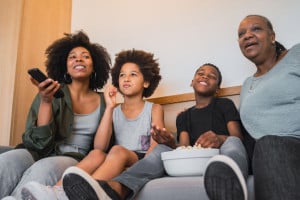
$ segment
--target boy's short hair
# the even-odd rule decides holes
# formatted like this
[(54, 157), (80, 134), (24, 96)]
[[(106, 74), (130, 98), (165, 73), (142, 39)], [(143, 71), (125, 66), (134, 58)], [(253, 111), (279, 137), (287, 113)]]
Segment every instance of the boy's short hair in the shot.
[(214, 68), (215, 68), (218, 73), (219, 79), (218, 83), (217, 83), (219, 87), (220, 87), (222, 80), (222, 76), (221, 72), (217, 66), (211, 63), (206, 63), (202, 65), (196, 70), (195, 74), (201, 67), (206, 66), (210, 66)]

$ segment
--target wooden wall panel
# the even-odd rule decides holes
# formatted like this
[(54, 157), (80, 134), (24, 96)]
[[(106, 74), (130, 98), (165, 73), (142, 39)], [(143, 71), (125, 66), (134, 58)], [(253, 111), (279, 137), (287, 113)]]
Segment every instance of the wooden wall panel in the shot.
[(23, 0), (0, 0), (0, 46), (1, 44), (0, 53), (0, 98), (0, 138), (0, 145), (7, 145), (9, 144), (11, 125), (11, 119), (12, 109), (14, 81), (15, 76), (17, 55), (18, 43), (19, 32), (20, 28), (20, 24), (22, 13)]
[(44, 63), (45, 61), (45, 57), (44, 53), (47, 46), (57, 39), (63, 36), (63, 33), (70, 32), (71, 28), (71, 16), (72, 0), (24, 0), (23, 12), (20, 31), (15, 81), (15, 86), (13, 106), (12, 117), (11, 139), (10, 144), (15, 145), (21, 142), (21, 137), (24, 130), (28, 110), (37, 91), (35, 87), (31, 83), (28, 77), (27, 70), (32, 67), (38, 67), (45, 71)]
[[(163, 105), (166, 104), (179, 103), (193, 101), (195, 100), (195, 97), (194, 92), (190, 92), (192, 93), (187, 93), (174, 95), (159, 97), (153, 98), (149, 98), (148, 100), (155, 103)], [(238, 95), (240, 94), (241, 86), (231, 86), (233, 87), (229, 87), (221, 88), (218, 92), (216, 96), (221, 97)]]

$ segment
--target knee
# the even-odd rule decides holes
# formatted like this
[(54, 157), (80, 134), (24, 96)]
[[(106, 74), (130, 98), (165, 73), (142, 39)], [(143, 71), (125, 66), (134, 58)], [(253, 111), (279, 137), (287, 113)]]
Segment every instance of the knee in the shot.
[(34, 159), (28, 150), (24, 149), (15, 149), (2, 153), (0, 156), (0, 161), (1, 167), (10, 166), (15, 166), (21, 168), (27, 168), (32, 165), (35, 161)]
[(161, 144), (157, 144), (155, 147), (144, 159), (150, 159), (157, 160), (161, 160), (161, 153), (164, 152), (170, 151), (173, 150), (173, 149), (165, 145)]
[(278, 143), (278, 141), (280, 136), (268, 135), (262, 137), (256, 141), (254, 149), (254, 156), (257, 156), (266, 154), (270, 154), (269, 151), (273, 151), (274, 148), (276, 148), (279, 152), (280, 148), (279, 146), (277, 149)]
[(50, 157), (44, 158), (36, 162), (31, 166), (31, 170), (36, 171), (34, 170), (41, 171), (54, 171), (60, 169), (64, 169), (70, 166), (76, 165), (78, 162), (77, 160), (71, 157), (63, 156), (52, 156), (54, 157)]
[(235, 136), (228, 136), (225, 141), (224, 144), (227, 143), (232, 143), (241, 144), (242, 146), (242, 142), (240, 138)]
[(88, 155), (88, 157), (89, 157), (94, 160), (105, 157), (106, 154), (101, 150), (99, 149), (94, 149), (90, 151)]
[(267, 135), (265, 136), (264, 136), (257, 140), (256, 143), (257, 146), (261, 146), (268, 145), (270, 142), (271, 141), (277, 140), (275, 139), (280, 136), (271, 135)]
[(117, 156), (119, 158), (125, 157), (128, 153), (129, 150), (124, 147), (120, 145), (114, 145), (109, 152), (107, 156), (110, 157), (115, 157)]
[(157, 144), (153, 150), (151, 151), (154, 153), (161, 154), (163, 152), (169, 151), (173, 150), (173, 149), (166, 145), (162, 144)]
[(244, 145), (243, 144), (239, 137), (233, 136), (229, 136), (221, 146), (220, 149), (221, 153), (223, 151), (245, 151)]

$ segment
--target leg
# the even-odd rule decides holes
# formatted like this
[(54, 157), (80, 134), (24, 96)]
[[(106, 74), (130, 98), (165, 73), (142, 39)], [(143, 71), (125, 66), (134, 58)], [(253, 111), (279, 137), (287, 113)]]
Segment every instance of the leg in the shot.
[(90, 174), (94, 173), (99, 166), (103, 163), (106, 157), (106, 153), (99, 149), (93, 149), (95, 150), (91, 150), (87, 156), (76, 165), (78, 167), (82, 169), (88, 173)]
[(266, 200), (270, 199), (274, 200), (285, 199), (300, 199), (300, 192), (299, 188), (300, 182), (300, 139), (294, 137), (272, 136), (265, 136), (258, 140), (255, 146), (254, 154), (253, 159), (253, 168), (255, 191), (256, 199), (259, 200), (263, 199)]
[(35, 181), (41, 184), (46, 185), (54, 185), (61, 177), (66, 168), (67, 168), (76, 164), (77, 162), (78, 161), (73, 158), (65, 156), (52, 156), (54, 157), (50, 157), (42, 159), (36, 162), (29, 168), (25, 171), (21, 180), (13, 191), (12, 196), (16, 197), (17, 199), (21, 199), (21, 190), (25, 184), (31, 181)]
[(22, 177), (23, 174), (25, 170), (31, 166), (34, 162), (34, 161), (30, 153), (25, 149), (14, 149), (16, 150), (11, 150), (4, 153), (0, 154), (0, 178), (1, 182), (0, 187), (0, 198), (2, 198), (8, 195), (10, 195)]
[(204, 174), (204, 180), (205, 188), (209, 198), (214, 199), (220, 199), (224, 200), (228, 199), (247, 199), (247, 189), (246, 180), (248, 176), (248, 160), (246, 151), (240, 139), (236, 137), (228, 137), (220, 149), (220, 155), (215, 156), (210, 159)]
[[(41, 199), (45, 200), (47, 199), (51, 200), (54, 199), (58, 199), (62, 200), (64, 199), (68, 199), (65, 194), (62, 187), (62, 183), (61, 178), (56, 184), (55, 186), (47, 186), (33, 181), (26, 184), (24, 186), (22, 189), (22, 198), (25, 199), (34, 199), (36, 200)], [(97, 168), (98, 166), (102, 164), (105, 158), (106, 154), (102, 151), (98, 149), (93, 149), (95, 150), (90, 151), (88, 155), (76, 165), (78, 167), (82, 169), (88, 173), (88, 174), (92, 174)]]
[(228, 137), (220, 149), (220, 154), (223, 155), (227, 156), (234, 160), (239, 167), (245, 179), (247, 179), (248, 175), (248, 168), (249, 170), (248, 163), (248, 156), (245, 148), (242, 142), (239, 138), (231, 136), (229, 137)]
[[(102, 150), (98, 149), (94, 149), (89, 152), (87, 156), (84, 157), (76, 166), (82, 169), (88, 173), (89, 174), (93, 174), (100, 165), (104, 162), (106, 155)], [(62, 180), (60, 179), (56, 184), (56, 186), (61, 186), (62, 184)]]
[(0, 146), (0, 154), (6, 152), (10, 150), (13, 150), (15, 148), (8, 146)]
[(131, 198), (135, 197), (138, 191), (148, 182), (153, 179), (161, 177), (165, 175), (165, 172), (162, 160), (161, 159), (161, 153), (164, 152), (172, 150), (171, 148), (165, 145), (162, 145), (158, 144), (147, 156), (135, 164), (127, 170), (125, 171), (120, 175), (115, 178), (114, 181), (118, 182), (130, 189), (130, 198)]
[(138, 161), (138, 158), (135, 152), (129, 150), (124, 147), (119, 145), (114, 145), (107, 155), (105, 160), (101, 166), (92, 174), (92, 177), (97, 180), (110, 180), (118, 175), (122, 172), (127, 168), (131, 166)]
[(115, 178), (112, 182), (107, 183), (102, 181), (98, 183), (90, 176), (83, 172), (79, 171), (70, 173), (66, 172), (63, 177), (63, 186), (66, 193), (69, 198), (74, 200), (79, 199), (87, 199), (100, 198), (100, 199), (104, 197), (109, 199), (118, 197), (119, 195), (123, 200), (128, 192), (129, 198), (133, 198), (140, 189), (149, 181), (155, 178), (162, 177), (165, 173), (161, 157), (162, 152), (173, 150), (165, 145), (157, 145), (151, 152), (151, 153), (141, 160), (137, 162), (127, 170), (120, 175)]

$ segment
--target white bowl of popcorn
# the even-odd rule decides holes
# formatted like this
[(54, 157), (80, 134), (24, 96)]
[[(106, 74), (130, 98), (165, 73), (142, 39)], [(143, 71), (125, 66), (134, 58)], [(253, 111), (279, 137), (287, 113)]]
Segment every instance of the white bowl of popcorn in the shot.
[(161, 154), (161, 158), (163, 162), (165, 170), (169, 176), (198, 176), (203, 175), (204, 172), (206, 167), (207, 161), (212, 157), (219, 154), (219, 149), (212, 148), (208, 148), (190, 147), (192, 146), (185, 147), (183, 146), (168, 152), (164, 152)]

